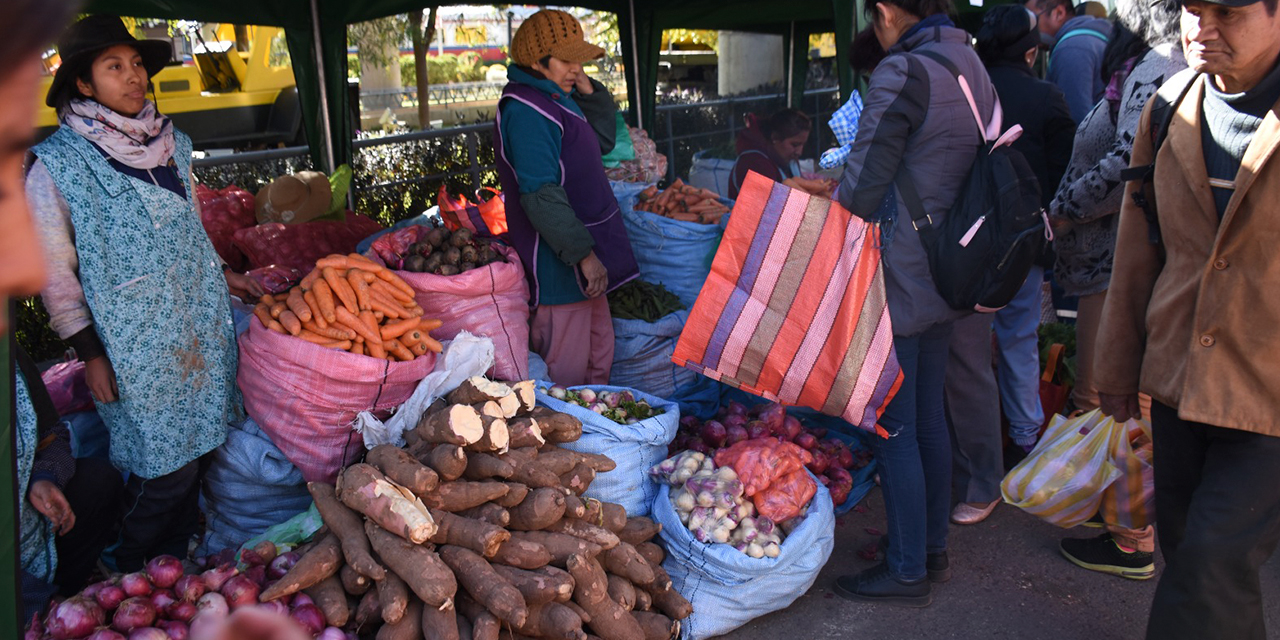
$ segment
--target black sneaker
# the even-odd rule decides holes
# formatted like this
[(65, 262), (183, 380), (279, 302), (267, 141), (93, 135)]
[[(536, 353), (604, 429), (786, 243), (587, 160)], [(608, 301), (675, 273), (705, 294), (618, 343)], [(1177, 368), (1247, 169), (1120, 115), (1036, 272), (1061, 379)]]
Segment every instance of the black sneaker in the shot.
[(1061, 540), (1060, 547), (1063, 556), (1080, 567), (1094, 571), (1111, 574), (1134, 580), (1146, 580), (1154, 575), (1153, 553), (1140, 551), (1126, 552), (1120, 549), (1108, 532), (1095, 538), (1077, 539), (1070, 538)]
[[(947, 551), (926, 554), (926, 567), (928, 578), (931, 583), (946, 583), (952, 576)], [(888, 536), (885, 534), (880, 537), (876, 560), (884, 560), (888, 546)]]
[(895, 577), (884, 562), (874, 567), (855, 575), (848, 575), (837, 578), (834, 590), (841, 597), (852, 600), (866, 602), (877, 602), (912, 607), (924, 607), (931, 604), (931, 585), (927, 577), (910, 582), (901, 580)]

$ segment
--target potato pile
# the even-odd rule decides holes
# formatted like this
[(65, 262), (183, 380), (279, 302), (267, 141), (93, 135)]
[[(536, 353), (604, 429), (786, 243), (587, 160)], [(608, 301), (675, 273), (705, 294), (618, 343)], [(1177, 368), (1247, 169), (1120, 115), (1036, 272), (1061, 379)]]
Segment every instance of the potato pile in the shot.
[(406, 271), (447, 276), (455, 275), (496, 262), (506, 262), (504, 257), (493, 249), (490, 240), (475, 238), (470, 230), (463, 228), (451, 232), (444, 227), (435, 227), (423, 235), (419, 241), (410, 246), (403, 263), (403, 267)]
[(651, 186), (639, 194), (639, 199), (634, 210), (653, 213), (676, 220), (706, 224), (717, 224), (722, 216), (730, 210), (719, 201), (719, 196), (712, 191), (687, 185), (677, 178), (670, 187), (659, 193), (657, 186)]
[(671, 588), (671, 580), (661, 566), (665, 551), (652, 542), (661, 527), (648, 518), (629, 517), (621, 506), (581, 497), (597, 475), (616, 468), (608, 457), (569, 451), (556, 445), (578, 440), (583, 425), (571, 416), (535, 406), (534, 381), (506, 384), (475, 377), (431, 407), (406, 436), (406, 449), (383, 444), (369, 451), (366, 461), (344, 469), (334, 487), (322, 482), (308, 485), (326, 527), (289, 573), (261, 595), (264, 602), (305, 589), (331, 624), (382, 640), (416, 639), (481, 640), (540, 638), (559, 640), (669, 640), (679, 635), (680, 621), (692, 613), (691, 604)]
[(312, 271), (287, 292), (275, 295), (263, 295), (253, 311), (264, 327), (281, 334), (291, 335), (325, 347), (392, 361), (410, 361), (428, 352), (441, 353), (442, 345), (428, 334), (443, 324), (438, 319), (423, 319), (424, 311), (415, 301), (413, 289), (394, 273), (358, 254), (346, 256), (334, 254), (319, 260)]

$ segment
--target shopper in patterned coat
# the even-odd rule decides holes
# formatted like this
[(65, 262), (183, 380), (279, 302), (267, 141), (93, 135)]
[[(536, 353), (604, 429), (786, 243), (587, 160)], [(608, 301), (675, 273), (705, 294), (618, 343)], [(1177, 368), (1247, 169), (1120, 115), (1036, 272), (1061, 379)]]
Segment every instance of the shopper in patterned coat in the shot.
[(60, 129), (32, 150), (37, 158), (27, 178), (27, 197), (42, 236), (49, 274), (42, 296), (54, 329), (73, 346), (85, 364), (87, 382), (111, 437), (111, 461), (128, 475), (126, 513), (118, 542), (107, 552), (120, 571), (141, 569), (145, 559), (164, 553), (185, 557), (189, 539), (198, 529), (198, 459), (225, 441), (227, 424), (242, 411), (235, 384), (237, 353), (227, 289), (246, 295), (262, 292), (244, 276), (225, 272), (202, 227), (192, 196), (191, 142), (145, 98), (148, 81), (172, 56), (168, 42), (135, 40), (117, 17), (89, 16), (69, 28), (58, 47), (63, 60), (45, 101), (59, 110)]

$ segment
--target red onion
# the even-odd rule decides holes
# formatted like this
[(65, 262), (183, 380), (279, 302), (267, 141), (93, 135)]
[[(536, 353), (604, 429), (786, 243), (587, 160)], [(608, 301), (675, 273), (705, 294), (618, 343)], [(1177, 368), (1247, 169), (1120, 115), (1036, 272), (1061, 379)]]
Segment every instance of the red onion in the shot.
[(247, 565), (267, 565), (277, 556), (278, 551), (274, 543), (269, 541), (263, 541), (256, 545), (250, 549), (245, 549), (241, 554), (241, 558)]
[(727, 428), (726, 433), (727, 437), (726, 438), (725, 444), (730, 446), (748, 439), (748, 433), (744, 427), (735, 425)]
[(218, 629), (222, 628), (224, 617), (220, 617), (216, 614), (202, 613), (192, 619), (189, 628), (189, 633), (192, 638), (200, 638), (215, 637)]
[(260, 587), (266, 582), (267, 578), (265, 565), (256, 565), (251, 567), (242, 574), (246, 577), (249, 578), (252, 582)]
[(280, 579), (288, 572), (301, 556), (298, 553), (292, 551), (281, 554), (271, 561), (267, 569), (267, 577), (273, 579)]
[(725, 426), (720, 422), (712, 419), (701, 426), (700, 435), (703, 441), (710, 447), (719, 447), (724, 446), (728, 436)]
[(290, 609), (281, 599), (278, 599), (256, 605), (256, 608), (276, 614), (284, 615), (288, 616)]
[(295, 593), (292, 601), (290, 604), (291, 607), (296, 607), (306, 605), (315, 605), (314, 601), (306, 594), (302, 592)]
[(798, 436), (802, 434), (803, 430), (803, 426), (799, 419), (792, 416), (788, 415), (784, 417), (783, 426), (783, 431), (788, 441), (795, 441)]
[(171, 588), (183, 574), (183, 565), (179, 559), (170, 555), (160, 555), (148, 562), (145, 568), (146, 573), (154, 585), (161, 588)]
[(170, 640), (170, 636), (165, 631), (155, 627), (143, 627), (134, 630), (128, 635), (128, 640)]
[(171, 605), (177, 601), (172, 591), (166, 589), (162, 589), (154, 592), (149, 599), (158, 612), (163, 612)]
[(224, 549), (212, 556), (209, 560), (209, 566), (214, 567), (229, 563), (233, 563), (237, 560), (235, 557), (236, 553), (234, 549)]
[(157, 615), (156, 609), (147, 598), (135, 597), (123, 601), (115, 613), (112, 622), (112, 628), (122, 632), (130, 632), (136, 629), (150, 626), (155, 622)]
[(233, 563), (224, 563), (212, 569), (205, 571), (201, 576), (208, 591), (220, 591), (224, 584), (232, 577), (238, 574), (236, 567)]
[(197, 616), (206, 615), (211, 615), (220, 619), (226, 617), (229, 612), (229, 607), (224, 596), (218, 593), (207, 593), (199, 599), (196, 605), (198, 611)]
[(325, 618), (319, 608), (312, 604), (295, 607), (289, 614), (292, 619), (300, 625), (309, 635), (314, 636), (320, 633), (326, 626)]
[(326, 628), (317, 636), (316, 640), (346, 640), (347, 636), (342, 630), (332, 626)]
[(100, 581), (87, 586), (79, 595), (86, 598), (95, 599), (98, 592), (104, 587), (113, 584), (109, 581)]
[(127, 640), (125, 636), (113, 630), (105, 628), (102, 628), (97, 630), (85, 640)]
[(772, 434), (769, 427), (765, 422), (758, 420), (754, 420), (749, 422), (748, 422), (746, 427), (749, 439), (755, 439), (767, 437)]
[(736, 415), (747, 416), (747, 407), (741, 403), (732, 400), (727, 407), (727, 414), (731, 416)]
[(165, 612), (166, 616), (172, 620), (184, 622), (189, 622), (198, 612), (196, 605), (192, 602), (184, 600), (179, 600), (170, 605)]
[(104, 624), (106, 618), (103, 610), (95, 601), (80, 597), (72, 597), (56, 605), (46, 620), (46, 630), (54, 640), (69, 640), (79, 638), (83, 638), (91, 633), (95, 628)]
[(745, 428), (748, 421), (744, 415), (729, 415), (721, 422), (728, 428), (732, 428), (736, 426)]
[(108, 584), (99, 590), (95, 597), (96, 602), (106, 611), (114, 611), (127, 596), (122, 588), (113, 584)]
[(772, 435), (781, 435), (785, 433), (785, 421), (786, 415), (785, 408), (781, 405), (777, 403), (771, 403), (766, 405), (759, 412), (758, 419), (767, 425)]
[(827, 471), (827, 470), (830, 465), (830, 459), (826, 454), (821, 451), (812, 452), (813, 461), (807, 465), (808, 469), (815, 474), (822, 474)]
[(157, 623), (157, 627), (164, 631), (170, 640), (187, 640), (189, 633), (188, 625), (184, 622), (167, 620)]
[(246, 575), (237, 575), (228, 580), (220, 591), (225, 597), (229, 606), (233, 610), (243, 606), (257, 604), (260, 591), (260, 586)]
[(794, 442), (798, 445), (807, 450), (812, 451), (818, 446), (818, 440), (812, 433), (801, 433), (795, 438)]
[(190, 575), (183, 575), (177, 582), (174, 587), (175, 596), (180, 599), (189, 602), (196, 602), (206, 591), (206, 587), (203, 580), (200, 576)]
[(24, 633), (23, 640), (40, 640), (44, 636), (45, 630), (41, 622), (38, 614), (33, 614), (31, 622)]
[(150, 595), (154, 587), (146, 574), (142, 572), (136, 572), (125, 575), (121, 578), (120, 585), (128, 597), (141, 597)]
[(842, 447), (839, 451), (836, 460), (836, 464), (841, 468), (846, 469), (851, 468), (854, 464), (854, 456), (851, 450), (847, 447)]

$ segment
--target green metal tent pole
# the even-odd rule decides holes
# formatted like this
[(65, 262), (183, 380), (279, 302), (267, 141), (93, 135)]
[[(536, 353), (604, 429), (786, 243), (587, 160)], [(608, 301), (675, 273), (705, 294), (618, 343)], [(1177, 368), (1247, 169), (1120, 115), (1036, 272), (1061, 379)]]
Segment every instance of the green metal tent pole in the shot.
[(836, 64), (840, 89), (841, 101), (847, 101), (856, 89), (855, 81), (849, 58), (849, 53), (852, 41), (859, 29), (859, 12), (864, 4), (863, 0), (833, 0), (833, 10), (835, 18), (835, 30), (834, 35), (836, 40), (837, 54)]
[(644, 130), (645, 120), (645, 110), (640, 99), (642, 87), (640, 72), (640, 61), (638, 45), (636, 22), (635, 0), (628, 0), (629, 8), (631, 43), (631, 78), (634, 82), (636, 99), (633, 103), (633, 112), (635, 113), (636, 127)]
[(310, 0), (311, 20), (319, 93), (321, 132), (324, 146), (326, 163), (322, 170), (326, 173), (330, 173), (336, 168), (333, 145), (333, 129), (330, 117), (324, 53), (322, 43), (322, 38), (318, 0)]

